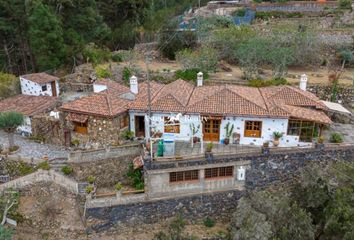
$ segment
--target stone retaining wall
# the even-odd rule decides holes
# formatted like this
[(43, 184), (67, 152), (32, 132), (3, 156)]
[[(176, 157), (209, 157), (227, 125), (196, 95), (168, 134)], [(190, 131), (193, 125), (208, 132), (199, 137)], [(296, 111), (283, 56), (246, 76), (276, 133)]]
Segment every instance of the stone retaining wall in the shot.
[(113, 158), (115, 158), (127, 156), (137, 155), (141, 154), (142, 149), (140, 145), (141, 144), (131, 144), (129, 145), (125, 145), (121, 146), (104, 148), (91, 150), (79, 151), (70, 152), (68, 158), (68, 163), (80, 163), (106, 159)]
[(229, 217), (236, 207), (238, 199), (249, 190), (255, 190), (262, 189), (272, 184), (287, 181), (293, 179), (297, 172), (306, 165), (313, 162), (320, 162), (324, 164), (335, 161), (349, 161), (354, 162), (354, 145), (343, 146), (331, 147), (323, 150), (317, 149), (300, 149), (290, 152), (271, 153), (270, 155), (258, 155), (219, 157), (215, 157), (210, 163), (204, 159), (185, 161), (176, 161), (171, 163), (161, 162), (147, 163), (145, 167), (148, 175), (149, 170), (178, 168), (188, 166), (203, 165), (213, 163), (222, 163), (238, 161), (251, 161), (251, 168), (247, 170), (245, 183), (246, 191), (240, 191), (236, 190), (223, 192), (206, 194), (198, 194), (176, 198), (150, 200), (134, 203), (112, 206), (87, 208), (86, 212), (87, 222), (89, 231), (100, 231), (108, 229), (114, 226), (117, 222), (122, 222), (130, 224), (149, 223), (157, 222), (173, 216), (179, 211), (189, 220), (202, 219), (207, 216), (223, 219)]
[[(319, 97), (320, 99), (328, 101), (330, 100), (332, 93), (332, 87), (329, 85), (311, 85), (309, 86), (308, 86), (307, 90), (312, 93)], [(354, 87), (352, 86), (345, 86), (339, 85), (338, 90), (338, 98), (342, 103), (343, 104), (349, 106), (349, 105), (354, 103)]]
[(231, 212), (236, 208), (238, 199), (241, 198), (244, 193), (236, 190), (232, 191), (200, 195), (196, 195), (171, 199), (166, 199), (121, 205), (102, 208), (88, 208), (86, 211), (88, 232), (99, 232), (113, 228), (116, 223), (123, 222), (129, 225), (135, 226), (140, 223), (154, 223), (164, 221), (168, 218), (175, 216), (178, 212), (187, 219), (192, 221), (208, 217), (212, 217), (217, 220), (228, 220), (231, 216)]
[(3, 191), (8, 188), (12, 188), (19, 189), (37, 182), (47, 181), (51, 181), (54, 182), (59, 185), (76, 194), (78, 194), (78, 183), (75, 181), (68, 178), (60, 174), (55, 172), (54, 170), (50, 170), (48, 171), (39, 169), (35, 172), (25, 176), (21, 177), (0, 185), (0, 192)]

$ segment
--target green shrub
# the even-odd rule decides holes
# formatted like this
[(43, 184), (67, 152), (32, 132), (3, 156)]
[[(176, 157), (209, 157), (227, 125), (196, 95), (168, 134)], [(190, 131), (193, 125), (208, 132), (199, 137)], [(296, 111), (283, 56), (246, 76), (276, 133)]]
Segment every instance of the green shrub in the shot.
[(330, 139), (331, 142), (334, 143), (339, 143), (343, 142), (343, 136), (339, 133), (332, 133)]
[(129, 177), (131, 179), (133, 187), (137, 190), (141, 190), (144, 189), (144, 184), (143, 173), (142, 169), (134, 169), (134, 167), (132, 163), (129, 163), (128, 168), (127, 177)]
[(124, 67), (122, 73), (123, 81), (125, 85), (129, 85), (129, 80), (132, 75), (132, 70), (130, 68), (126, 67)]
[(267, 80), (257, 79), (249, 80), (248, 82), (248, 86), (253, 87), (258, 87), (275, 86), (284, 85), (288, 85), (288, 83), (286, 79), (282, 78), (278, 78), (278, 79)]
[(86, 46), (85, 47), (83, 51), (83, 55), (86, 61), (91, 63), (95, 66), (104, 62), (108, 61), (111, 57), (111, 55), (109, 51), (105, 50), (100, 48), (94, 44), (90, 44)]
[(122, 182), (118, 182), (115, 186), (115, 189), (118, 191), (122, 190), (123, 186), (121, 183)]
[(44, 161), (38, 164), (37, 169), (48, 170), (50, 170), (50, 166), (48, 161)]
[(69, 175), (73, 172), (73, 168), (69, 166), (63, 166), (61, 170), (65, 175)]
[[(176, 79), (182, 79), (188, 81), (196, 81), (197, 77), (197, 73), (201, 71), (198, 69), (187, 69), (185, 70), (177, 70), (175, 73)], [(209, 78), (209, 74), (207, 72), (203, 72), (203, 76), (204, 80)]]
[(215, 226), (215, 220), (214, 220), (211, 218), (207, 217), (203, 222), (206, 227), (210, 228)]
[(24, 176), (34, 172), (35, 169), (26, 163), (21, 161), (18, 166), (18, 171), (20, 175), (20, 176)]
[(134, 132), (129, 130), (126, 130), (121, 133), (121, 137), (126, 140), (132, 140), (134, 137)]
[(96, 178), (93, 176), (88, 176), (87, 178), (87, 182), (90, 182), (88, 183), (93, 184), (95, 182)]
[(339, 7), (342, 9), (351, 9), (351, 5), (352, 1), (350, 0), (339, 0)]
[(86, 187), (85, 190), (87, 194), (90, 194), (92, 191), (93, 193), (94, 187), (91, 185), (90, 185)]
[(102, 67), (96, 67), (95, 70), (96, 74), (98, 78), (108, 78), (112, 76), (111, 72), (106, 68)]
[(71, 145), (77, 147), (79, 146), (80, 142), (78, 139), (74, 139), (71, 141)]
[(18, 150), (20, 147), (16, 145), (17, 146), (13, 146), (9, 148), (9, 150), (10, 152), (14, 152)]
[(244, 17), (246, 14), (246, 9), (244, 8), (240, 8), (242, 9), (235, 10), (232, 14), (232, 16), (239, 17)]
[(117, 53), (113, 54), (112, 53), (111, 60), (114, 62), (122, 62), (123, 60), (123, 58), (121, 54)]

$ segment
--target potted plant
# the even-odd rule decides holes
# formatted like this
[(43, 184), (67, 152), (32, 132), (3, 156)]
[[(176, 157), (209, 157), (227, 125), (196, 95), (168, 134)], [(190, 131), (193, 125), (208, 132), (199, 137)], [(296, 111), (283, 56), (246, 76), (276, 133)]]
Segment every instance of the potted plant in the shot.
[(278, 131), (274, 131), (276, 132), (273, 132), (273, 138), (274, 136), (273, 144), (274, 146), (278, 146), (279, 145), (279, 141), (280, 139), (283, 135), (284, 134)]
[(234, 127), (234, 125), (232, 124), (229, 123), (231, 122), (228, 122), (225, 127), (226, 133), (226, 138), (224, 140), (224, 144), (227, 145), (229, 144), (230, 140), (230, 138), (232, 134)]
[(263, 143), (262, 150), (262, 154), (268, 155), (270, 153), (269, 146), (269, 142), (267, 141)]
[(324, 138), (325, 137), (321, 136), (319, 137), (318, 138), (316, 144), (315, 142), (315, 147), (319, 149), (324, 149)]
[(213, 158), (212, 150), (213, 148), (213, 143), (211, 142), (206, 145), (205, 156), (208, 161), (212, 160)]
[(117, 198), (121, 197), (121, 193), (123, 188), (123, 186), (121, 182), (118, 182), (115, 186), (115, 188), (117, 192), (117, 195), (116, 193)]

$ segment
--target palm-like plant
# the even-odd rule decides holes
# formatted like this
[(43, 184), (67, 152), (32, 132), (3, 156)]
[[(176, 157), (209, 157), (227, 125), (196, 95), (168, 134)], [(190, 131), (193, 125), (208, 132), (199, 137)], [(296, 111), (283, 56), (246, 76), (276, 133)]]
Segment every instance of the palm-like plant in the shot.
[(11, 148), (15, 145), (14, 142), (14, 137), (13, 135), (18, 126), (22, 125), (24, 121), (24, 117), (21, 113), (15, 112), (2, 112), (4, 113), (0, 113), (0, 129), (2, 129), (6, 132), (8, 133), (9, 147), (10, 148)]

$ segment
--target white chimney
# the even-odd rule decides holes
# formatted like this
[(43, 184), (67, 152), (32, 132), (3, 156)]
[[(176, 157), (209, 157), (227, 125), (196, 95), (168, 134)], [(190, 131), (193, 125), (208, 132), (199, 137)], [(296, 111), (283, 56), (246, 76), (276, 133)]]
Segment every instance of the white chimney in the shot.
[(135, 94), (138, 94), (138, 81), (137, 77), (133, 75), (130, 79), (130, 91)]
[(306, 74), (302, 74), (300, 79), (300, 83), (299, 88), (304, 91), (306, 91), (307, 85), (307, 83), (308, 79)]
[(203, 86), (203, 73), (202, 72), (198, 72), (197, 75), (197, 86)]

